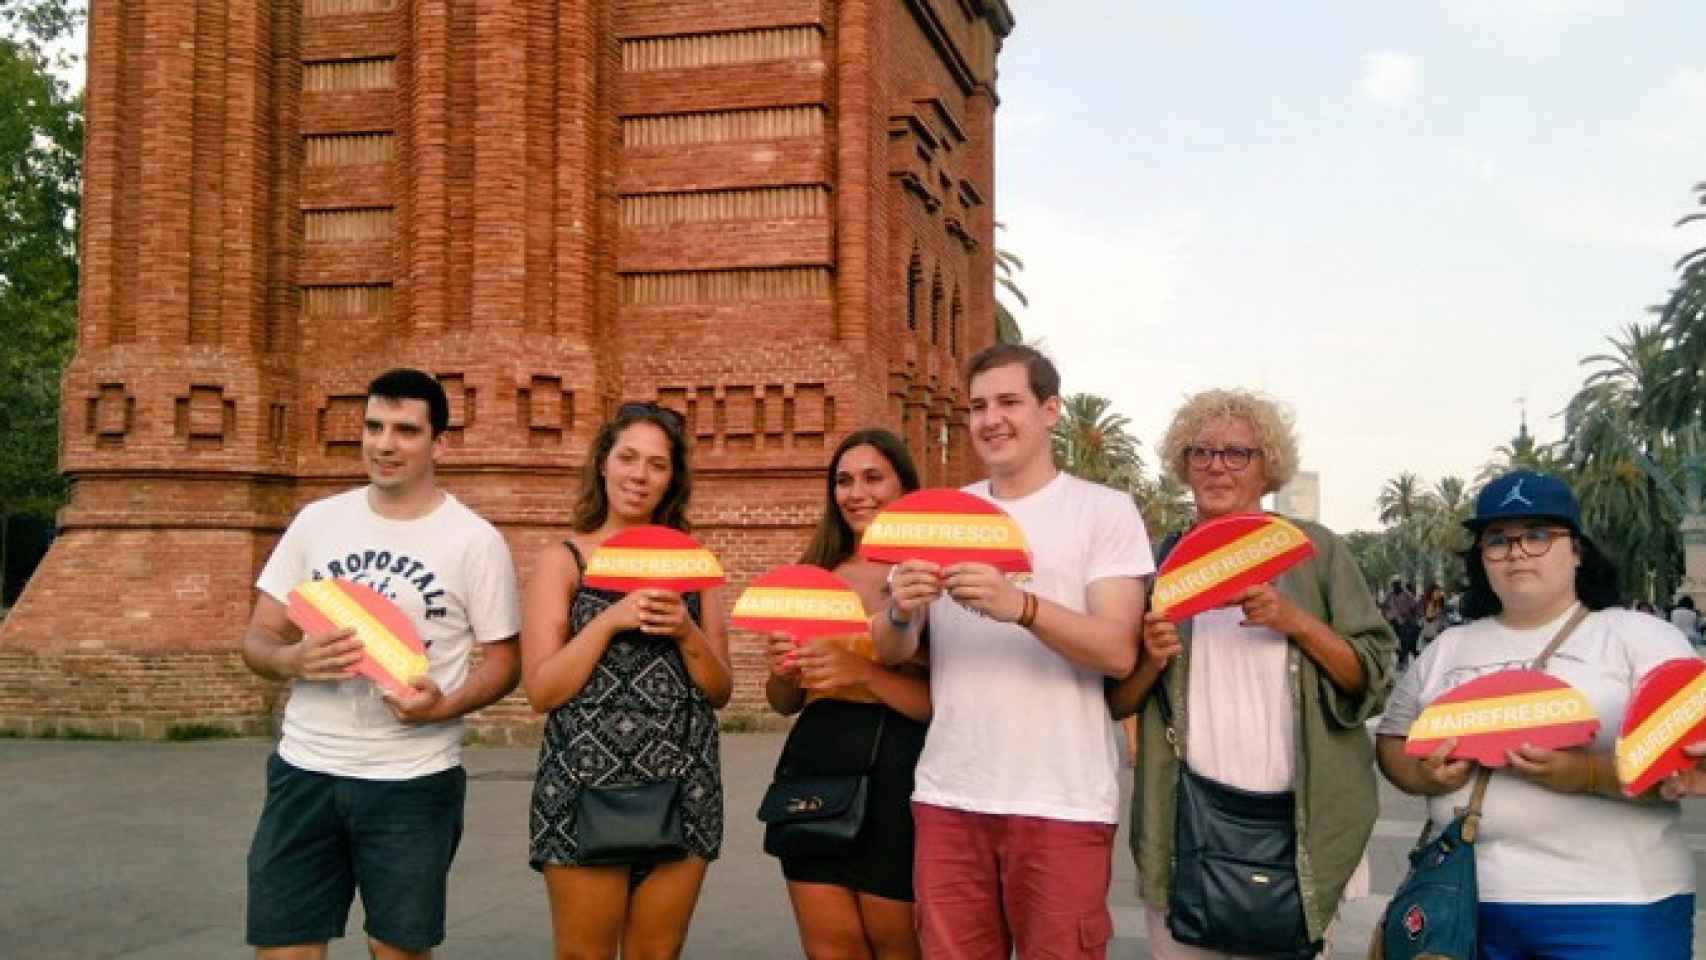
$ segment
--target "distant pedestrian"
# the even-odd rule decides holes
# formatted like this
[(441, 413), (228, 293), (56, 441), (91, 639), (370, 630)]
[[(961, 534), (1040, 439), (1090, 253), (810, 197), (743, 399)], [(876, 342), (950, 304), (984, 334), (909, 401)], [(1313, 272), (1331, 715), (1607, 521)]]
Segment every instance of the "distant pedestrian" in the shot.
[(1419, 602), (1407, 583), (1394, 578), (1383, 605), (1383, 613), (1398, 640), (1398, 668), (1401, 672), (1416, 654), (1420, 631), (1419, 622)]
[(1418, 645), (1418, 650), (1424, 648), (1447, 628), (1447, 598), (1443, 587), (1437, 584), (1429, 585), (1421, 605), (1420, 639)]
[(1701, 621), (1692, 597), (1684, 595), (1678, 602), (1675, 608), (1671, 611), (1669, 621), (1678, 628), (1691, 643), (1697, 645), (1702, 642)]

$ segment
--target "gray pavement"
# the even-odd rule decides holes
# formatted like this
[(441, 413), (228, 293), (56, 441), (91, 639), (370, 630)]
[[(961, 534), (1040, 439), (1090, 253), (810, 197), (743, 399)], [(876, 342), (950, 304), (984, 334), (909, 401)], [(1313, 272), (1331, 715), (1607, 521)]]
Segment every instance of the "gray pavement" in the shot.
[[(263, 795), (262, 770), (270, 742), (247, 740), (179, 744), (0, 740), (0, 956), (48, 960), (197, 960), (243, 956), (244, 854)], [(549, 956), (550, 934), (542, 883), (526, 865), (526, 811), (535, 756), (529, 749), (470, 748), (465, 756), (470, 778), (465, 839), (452, 878), (449, 937), (438, 956), (501, 960)], [(711, 868), (685, 953), (690, 958), (785, 958), (800, 956), (783, 883), (773, 860), (761, 853), (759, 827), (752, 815), (782, 742), (780, 734), (737, 734), (722, 739), (728, 816), (723, 857)], [(1403, 856), (1420, 827), (1421, 804), (1387, 789), (1373, 845), (1373, 897), (1350, 905), (1341, 920), (1339, 957), (1361, 957), (1373, 921), (1401, 875)], [(1121, 830), (1110, 897), (1117, 937), (1110, 956), (1119, 960), (1148, 957), (1131, 859)], [(1684, 818), (1698, 868), (1706, 871), (1706, 802), (1689, 802)], [(358, 905), (350, 924), (351, 937), (333, 943), (333, 959), (363, 958)], [(1697, 914), (1695, 956), (1706, 956), (1706, 926)]]

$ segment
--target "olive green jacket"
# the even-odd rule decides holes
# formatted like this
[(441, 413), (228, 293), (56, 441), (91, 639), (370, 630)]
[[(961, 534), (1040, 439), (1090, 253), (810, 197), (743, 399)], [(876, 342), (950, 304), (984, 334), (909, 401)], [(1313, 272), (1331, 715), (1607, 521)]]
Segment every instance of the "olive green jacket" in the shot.
[[(1346, 884), (1361, 859), (1378, 813), (1373, 747), (1365, 722), (1381, 710), (1391, 687), (1396, 641), (1369, 591), (1347, 544), (1326, 528), (1307, 521), (1292, 521), (1310, 538), (1317, 553), (1277, 578), (1276, 587), (1292, 602), (1329, 625), (1355, 649), (1367, 679), (1363, 693), (1349, 696), (1334, 686), (1322, 670), (1293, 644), (1288, 659), (1297, 747), (1295, 791), (1298, 870), (1305, 918), (1311, 938), (1320, 938), (1335, 915)], [(1148, 904), (1166, 911), (1174, 851), (1178, 760), (1167, 738), (1156, 695), (1150, 695), (1142, 706), (1141, 747), (1132, 801), (1130, 843), (1139, 873), (1139, 894)], [(1190, 621), (1178, 627), (1184, 651), (1163, 675), (1179, 729), (1181, 751), (1188, 733), (1187, 675), (1191, 657)]]

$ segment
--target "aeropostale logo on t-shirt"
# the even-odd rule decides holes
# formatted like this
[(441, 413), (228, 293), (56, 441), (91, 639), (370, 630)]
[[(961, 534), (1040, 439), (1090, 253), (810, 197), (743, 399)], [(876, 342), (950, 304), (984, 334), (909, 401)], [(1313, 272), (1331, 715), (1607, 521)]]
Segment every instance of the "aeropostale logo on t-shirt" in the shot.
[[(440, 578), (421, 559), (382, 548), (365, 548), (316, 563), (310, 570), (310, 579), (317, 580), (332, 578), (363, 584), (393, 602), (401, 602), (404, 590), (412, 590), (419, 598), (425, 620), (436, 620), (448, 615), (448, 608), (445, 604), (446, 592), (439, 584)], [(432, 641), (428, 636), (424, 641), (430, 648)]]

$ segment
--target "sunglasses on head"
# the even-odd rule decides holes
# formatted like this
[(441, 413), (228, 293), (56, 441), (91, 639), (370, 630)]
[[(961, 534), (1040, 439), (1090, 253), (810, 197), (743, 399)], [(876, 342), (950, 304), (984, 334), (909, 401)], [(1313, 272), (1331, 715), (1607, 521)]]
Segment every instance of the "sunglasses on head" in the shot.
[(637, 417), (642, 418), (656, 418), (665, 422), (678, 432), (685, 429), (685, 418), (680, 411), (653, 402), (625, 402), (617, 408), (617, 418)]

